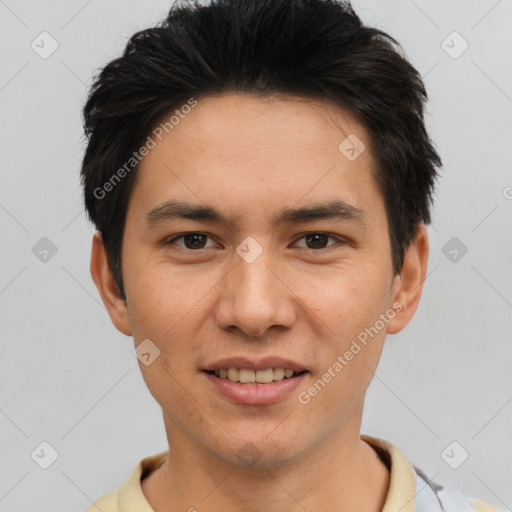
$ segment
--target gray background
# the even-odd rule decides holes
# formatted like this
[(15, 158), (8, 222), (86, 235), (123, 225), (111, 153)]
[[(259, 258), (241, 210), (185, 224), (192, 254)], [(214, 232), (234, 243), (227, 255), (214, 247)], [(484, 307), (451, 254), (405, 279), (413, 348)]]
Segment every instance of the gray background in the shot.
[[(0, 225), (2, 236), (0, 287), (1, 352), (0, 365), (0, 511), (80, 511), (95, 499), (123, 483), (139, 459), (167, 448), (160, 411), (143, 382), (133, 350), (133, 340), (120, 334), (111, 324), (88, 271), (92, 229), (84, 215), (78, 176), (83, 147), (80, 112), (94, 70), (119, 54), (132, 33), (162, 19), (171, 1), (72, 0), (47, 2), (0, 0), (1, 64), (0, 68), (1, 152)], [(409, 327), (400, 334), (388, 337), (379, 367), (368, 393), (362, 432), (389, 440), (434, 481), (457, 486), (470, 496), (479, 497), (504, 510), (512, 510), (512, 350), (510, 340), (512, 325), (512, 181), (510, 150), (512, 136), (511, 1), (356, 1), (352, 3), (364, 21), (389, 31), (403, 45), (409, 58), (424, 76), (431, 100), (427, 122), (445, 164), (430, 234), (431, 247), (430, 266), (421, 306)], [(47, 469), (42, 469), (30, 456), (45, 440), (58, 451), (58, 459)], [(45, 60), (30, 47), (33, 40), (42, 47), (40, 32), (48, 31), (60, 47)], [(41, 253), (46, 242), (32, 250), (43, 236), (51, 240), (58, 252)], [(461, 461), (466, 450), (470, 457), (456, 469), (449, 467)], [(51, 41), (45, 38), (41, 51), (51, 49)], [(462, 54), (464, 42), (455, 31), (470, 45)]]

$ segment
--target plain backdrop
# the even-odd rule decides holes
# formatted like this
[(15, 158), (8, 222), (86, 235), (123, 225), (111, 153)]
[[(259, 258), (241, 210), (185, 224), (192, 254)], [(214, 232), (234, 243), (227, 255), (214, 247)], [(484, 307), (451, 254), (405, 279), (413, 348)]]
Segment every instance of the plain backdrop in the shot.
[[(80, 112), (94, 71), (121, 53), (129, 35), (162, 19), (172, 3), (166, 0), (55, 0), (51, 2), (0, 0), (0, 69), (1, 169), (0, 206), (1, 251), (0, 284), (0, 511), (80, 511), (100, 496), (122, 484), (141, 458), (167, 449), (161, 413), (142, 380), (132, 341), (112, 326), (88, 271), (93, 228), (84, 215), (79, 177), (83, 145)], [(512, 2), (508, 0), (453, 1), (357, 0), (352, 3), (363, 21), (388, 31), (402, 44), (410, 60), (423, 75), (430, 98), (426, 122), (444, 163), (430, 234), (431, 250), (429, 270), (420, 307), (412, 323), (401, 333), (387, 338), (380, 364), (368, 392), (362, 432), (386, 439), (398, 446), (409, 460), (437, 482), (457, 486), (469, 496), (478, 497), (505, 511), (512, 508), (512, 275), (512, 170), (511, 166), (512, 114)], [(39, 465), (54, 452), (59, 456), (47, 470)], [(43, 59), (56, 43), (58, 48)]]

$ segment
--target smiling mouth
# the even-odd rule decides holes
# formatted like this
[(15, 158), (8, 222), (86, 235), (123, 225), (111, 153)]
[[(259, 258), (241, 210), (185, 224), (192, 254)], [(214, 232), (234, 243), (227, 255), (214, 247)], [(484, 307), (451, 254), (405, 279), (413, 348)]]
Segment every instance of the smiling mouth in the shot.
[(204, 370), (208, 373), (222, 380), (227, 380), (234, 383), (263, 385), (295, 378), (305, 373), (309, 373), (307, 370), (299, 371), (298, 372), (291, 369), (277, 368), (272, 368), (256, 371), (252, 369), (242, 368), (225, 368), (227, 369), (213, 370), (210, 371)]

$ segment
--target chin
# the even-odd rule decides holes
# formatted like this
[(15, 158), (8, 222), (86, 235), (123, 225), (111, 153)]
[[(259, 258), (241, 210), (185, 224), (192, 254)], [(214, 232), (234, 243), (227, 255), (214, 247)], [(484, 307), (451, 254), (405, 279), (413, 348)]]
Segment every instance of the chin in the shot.
[(222, 454), (217, 451), (217, 455), (227, 463), (240, 468), (268, 470), (288, 465), (292, 461), (297, 458), (299, 454), (296, 441), (292, 441), (293, 437), (288, 435), (286, 439), (269, 439), (267, 433), (261, 433), (251, 436), (244, 436), (244, 439), (232, 440), (229, 452), (222, 450)]

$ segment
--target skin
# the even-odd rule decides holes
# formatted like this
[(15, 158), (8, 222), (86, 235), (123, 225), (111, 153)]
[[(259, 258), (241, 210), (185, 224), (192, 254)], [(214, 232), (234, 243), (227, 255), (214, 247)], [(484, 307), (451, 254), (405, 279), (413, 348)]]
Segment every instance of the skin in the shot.
[[(365, 393), (378, 363), (386, 333), (397, 333), (409, 322), (417, 308), (427, 270), (428, 240), (425, 225), (419, 225), (400, 274), (393, 275), (387, 217), (382, 196), (374, 178), (371, 142), (365, 129), (355, 118), (330, 102), (275, 96), (266, 99), (239, 92), (198, 99), (198, 104), (142, 161), (128, 209), (122, 253), (126, 303), (121, 299), (113, 281), (100, 234), (94, 235), (90, 271), (115, 326), (138, 344), (149, 338), (162, 352), (149, 366), (138, 363), (148, 388), (162, 408), (170, 453), (165, 463), (142, 482), (142, 490), (155, 512), (183, 511), (194, 507), (200, 511), (381, 511), (389, 488), (389, 471), (371, 447), (359, 438)], [(272, 354), (296, 361), (310, 371), (299, 390), (275, 405), (237, 405), (218, 394), (201, 369), (219, 359), (239, 355), (257, 358)], [(270, 218), (284, 207), (295, 207), (338, 198), (362, 210), (364, 221), (325, 219), (273, 226)], [(402, 310), (305, 406), (298, 401), (297, 394), (308, 389), (350, 346), (360, 333), (398, 302)], [(148, 211), (170, 198), (215, 206), (234, 221), (231, 226), (188, 219), (171, 219), (147, 230), (144, 219)], [(367, 147), (356, 160), (350, 162), (337, 148), (348, 134), (355, 134)], [(254, 262), (248, 263), (236, 253), (236, 247), (250, 235), (264, 250)], [(236, 456), (250, 441), (262, 456), (253, 467)], [(208, 235), (198, 250), (190, 240), (168, 241), (183, 232), (198, 232)], [(308, 233), (329, 233), (316, 245), (303, 236)]]

